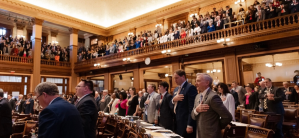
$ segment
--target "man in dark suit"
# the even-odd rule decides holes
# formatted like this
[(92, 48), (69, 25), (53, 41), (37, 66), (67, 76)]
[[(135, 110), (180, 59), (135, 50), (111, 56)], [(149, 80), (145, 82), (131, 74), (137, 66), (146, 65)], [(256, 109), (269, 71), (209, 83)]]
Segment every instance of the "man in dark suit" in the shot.
[(32, 94), (27, 94), (27, 99), (24, 104), (24, 114), (33, 114), (34, 112), (33, 108), (34, 104), (34, 100), (32, 98)]
[(103, 90), (103, 93), (101, 98), (98, 104), (100, 107), (97, 108), (100, 108), (100, 111), (109, 112), (109, 108), (107, 106), (109, 103), (111, 99), (109, 95), (108, 94), (108, 90)]
[(226, 10), (225, 13), (228, 18), (229, 16), (231, 20), (232, 18), (232, 8), (231, 8), (228, 6), (226, 6)]
[(20, 113), (20, 114), (24, 112), (24, 105), (25, 101), (23, 100), (23, 96), (21, 93), (18, 97), (18, 100), (16, 104), (16, 112)]
[(101, 95), (99, 95), (98, 91), (95, 91), (95, 100), (97, 104), (97, 110), (100, 111), (99, 104), (100, 99), (101, 101)]
[(59, 97), (59, 91), (57, 85), (53, 83), (47, 82), (43, 82), (38, 85), (35, 89), (35, 93), (40, 104), (44, 109), (41, 112), (39, 116), (39, 126), (38, 137), (41, 138), (84, 138), (84, 134), (82, 124), (80, 119), (80, 115), (76, 108), (71, 104), (65, 100)]
[(186, 79), (186, 75), (185, 71), (181, 70), (177, 70), (174, 74), (175, 83), (179, 86), (175, 88), (174, 92), (174, 96), (172, 100), (171, 105), (173, 108), (175, 115), (176, 122), (176, 127), (175, 132), (183, 137), (190, 138), (194, 138), (196, 137), (195, 133), (196, 127), (196, 123), (191, 117), (191, 113), (193, 109), (195, 96), (197, 95), (197, 91), (195, 87), (187, 82)]
[(202, 73), (198, 73), (196, 79), (196, 83), (197, 89), (201, 93), (197, 95), (195, 101), (194, 105), (194, 109), (191, 114), (192, 118), (192, 119), (196, 120), (197, 124), (197, 137), (200, 138), (205, 138), (203, 137), (212, 138), (220, 138), (221, 136), (221, 129), (224, 129), (232, 120), (233, 119), (231, 114), (223, 104), (222, 100), (221, 99), (210, 87), (212, 84), (213, 80), (208, 74)]
[(275, 137), (280, 138), (282, 138), (283, 137), (282, 128), (283, 117), (285, 112), (284, 109), (282, 102), (283, 101), (285, 96), (283, 90), (277, 87), (273, 87), (271, 79), (267, 78), (265, 80), (266, 87), (258, 96), (259, 99), (263, 99), (261, 101), (264, 103), (263, 108), (264, 112), (279, 114), (282, 116), (280, 122), (278, 122), (277, 126), (277, 130), (275, 133)]
[(237, 92), (233, 90), (231, 84), (229, 84), (227, 85), (230, 92), (233, 96), (235, 101), (235, 109), (237, 109), (237, 106), (241, 103), (239, 102), (238, 93)]
[(79, 112), (81, 117), (85, 138), (95, 138), (96, 136), (96, 125), (98, 114), (97, 109), (97, 105), (93, 95), (93, 81), (81, 80), (79, 84), (76, 87), (76, 94), (79, 98), (78, 102), (75, 105), (75, 106)]
[(199, 23), (199, 22), (195, 16), (195, 15), (192, 16), (193, 20), (191, 21), (191, 25), (192, 29), (194, 29), (197, 23), (198, 25)]
[(3, 89), (0, 88), (0, 138), (10, 138), (10, 136), (12, 133), (12, 111), (10, 106), (8, 102), (6, 101), (8, 100), (3, 99), (4, 94)]
[(169, 85), (168, 83), (164, 81), (165, 82), (160, 82), (159, 87), (159, 91), (161, 95), (161, 99), (160, 100), (157, 108), (159, 111), (160, 116), (159, 119), (159, 126), (161, 126), (165, 128), (173, 131), (174, 129), (174, 115), (173, 111), (171, 107), (171, 101), (173, 97), (172, 95), (168, 93)]
[(13, 112), (15, 109), (15, 105), (16, 107), (15, 101), (16, 100), (12, 99), (12, 95), (10, 94), (8, 94), (7, 99), (9, 103), (12, 110)]
[(285, 99), (283, 100), (290, 100), (288, 101), (298, 103), (298, 97), (297, 93), (294, 89), (293, 87), (289, 87), (289, 83), (287, 82), (283, 82), (283, 86), (282, 90), (285, 94)]
[(216, 30), (221, 30), (222, 29), (224, 24), (224, 20), (220, 19), (220, 16), (217, 16), (216, 18), (217, 20), (214, 25), (216, 26)]

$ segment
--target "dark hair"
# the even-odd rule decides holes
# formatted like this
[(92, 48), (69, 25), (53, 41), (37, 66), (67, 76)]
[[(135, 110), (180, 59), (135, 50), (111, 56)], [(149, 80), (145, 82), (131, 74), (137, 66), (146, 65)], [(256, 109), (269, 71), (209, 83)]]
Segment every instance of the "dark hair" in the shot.
[(0, 97), (3, 97), (4, 93), (5, 92), (0, 92)]
[(30, 93), (28, 94), (26, 94), (32, 97), (32, 94)]
[(164, 87), (165, 89), (166, 87), (166, 91), (168, 91), (169, 85), (166, 81), (163, 81), (159, 83), (159, 85)]
[(224, 83), (220, 83), (216, 86), (219, 87), (223, 90), (223, 95), (227, 95), (225, 94), (230, 93), (228, 88), (226, 84)]
[(231, 82), (234, 83), (238, 85), (238, 82), (234, 81)]
[(94, 88), (93, 83), (93, 82), (89, 80), (86, 80), (82, 79), (80, 80), (84, 82), (84, 86), (87, 86), (91, 92), (92, 90), (93, 92), (93, 86)]
[(180, 70), (175, 71), (175, 73), (181, 77), (184, 76), (186, 80), (186, 74), (184, 70), (178, 69)]
[(227, 84), (228, 87), (231, 87), (231, 84)]
[(151, 85), (154, 89), (155, 92), (156, 90), (156, 85), (154, 84), (148, 84)]
[(134, 95), (136, 95), (136, 89), (137, 88), (133, 87), (128, 88), (133, 90), (131, 91), (134, 91)]
[(118, 92), (114, 92), (116, 98), (120, 99)]
[(269, 78), (264, 79), (267, 80), (271, 82), (273, 81)]
[(123, 92), (120, 92), (119, 95), (119, 97), (122, 96), (123, 100), (127, 98), (127, 93)]

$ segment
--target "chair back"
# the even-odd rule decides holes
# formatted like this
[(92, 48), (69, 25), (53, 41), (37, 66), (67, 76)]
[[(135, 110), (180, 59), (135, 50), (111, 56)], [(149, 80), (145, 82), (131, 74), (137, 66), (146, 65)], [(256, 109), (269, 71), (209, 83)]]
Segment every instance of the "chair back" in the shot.
[(16, 122), (19, 116), (12, 116), (12, 121), (15, 122)]
[(283, 105), (295, 105), (295, 102), (284, 102), (286, 101), (282, 102)]
[(245, 126), (226, 126), (224, 130), (223, 137), (224, 138), (244, 138), (247, 127)]
[(139, 137), (138, 134), (137, 134), (132, 131), (130, 131), (128, 137), (129, 138), (138, 138)]
[(247, 128), (245, 138), (273, 138), (273, 136), (274, 132), (270, 129), (268, 129), (252, 125), (249, 125)]
[(30, 121), (26, 121), (23, 133), (23, 135), (27, 135), (28, 136), (30, 134), (31, 130), (36, 128), (37, 126), (38, 121), (37, 123), (37, 121), (33, 121), (29, 120)]
[(117, 131), (117, 138), (123, 138), (123, 137), (125, 130), (125, 123), (121, 122), (118, 122), (117, 129), (118, 133)]
[(268, 115), (266, 114), (250, 114), (249, 117), (249, 124), (265, 128), (267, 123)]
[(240, 122), (243, 123), (250, 124), (248, 122), (250, 121), (248, 121), (250, 113), (251, 114), (253, 114), (257, 111), (250, 109), (242, 109), (240, 113)]
[(284, 121), (287, 122), (296, 121), (298, 114), (298, 110), (299, 108), (284, 108), (285, 112), (284, 117)]
[(12, 133), (23, 133), (25, 125), (25, 123), (20, 123), (16, 122), (15, 124), (14, 122), (12, 129)]

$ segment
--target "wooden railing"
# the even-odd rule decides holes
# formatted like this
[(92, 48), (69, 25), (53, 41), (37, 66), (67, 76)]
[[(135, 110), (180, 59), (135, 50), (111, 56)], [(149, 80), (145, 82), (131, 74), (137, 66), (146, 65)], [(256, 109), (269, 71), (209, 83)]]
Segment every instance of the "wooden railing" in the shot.
[(0, 62), (4, 61), (5, 62), (13, 62), (24, 63), (28, 63), (32, 64), (33, 63), (33, 59), (31, 58), (24, 57), (14, 56), (4, 55), (0, 55)]
[(66, 67), (71, 67), (71, 63), (69, 62), (60, 61), (46, 60), (41, 60), (41, 65), (57, 66)]
[(247, 34), (255, 35), (255, 33), (260, 32), (265, 32), (269, 30), (274, 29), (291, 26), (292, 25), (298, 25), (299, 15), (299, 13), (292, 13), (294, 14), (290, 14), (269, 19), (257, 22), (245, 24), (246, 25), (237, 26), (220, 30), (202, 34), (195, 36), (189, 37), (168, 42), (160, 44), (149, 46), (144, 47), (119, 53), (111, 54), (106, 56), (100, 57), (93, 59), (79, 62), (75, 63), (76, 66), (87, 65), (92, 65), (97, 62), (108, 60), (118, 59), (122, 59), (126, 57), (156, 52), (161, 52), (162, 50), (166, 50), (174, 48), (183, 47), (187, 45), (198, 43), (209, 42), (215, 42), (220, 39), (224, 39), (228, 38), (233, 37), (243, 36)]

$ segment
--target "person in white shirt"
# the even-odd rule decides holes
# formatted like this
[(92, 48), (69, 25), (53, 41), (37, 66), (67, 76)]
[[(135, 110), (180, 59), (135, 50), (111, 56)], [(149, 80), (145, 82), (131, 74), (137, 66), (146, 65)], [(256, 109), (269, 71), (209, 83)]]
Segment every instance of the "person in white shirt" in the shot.
[(163, 37), (161, 32), (159, 35), (159, 44), (165, 43), (164, 42), (164, 35)]
[(148, 41), (148, 45), (150, 46), (151, 45), (153, 40), (152, 35), (153, 34), (149, 34)]
[(117, 105), (119, 100), (119, 96), (118, 93), (114, 92), (111, 96), (111, 99), (107, 106), (107, 108), (110, 108), (108, 110), (110, 114), (114, 114), (117, 113), (118, 109), (117, 107), (116, 109), (116, 105)]
[(235, 103), (234, 98), (230, 92), (226, 84), (222, 83), (219, 83), (217, 87), (218, 89), (219, 95), (221, 99), (222, 100), (224, 105), (231, 114), (233, 118), (233, 121), (235, 121)]
[(174, 34), (172, 29), (170, 29), (170, 31), (168, 35), (169, 40), (172, 41), (174, 40)]

